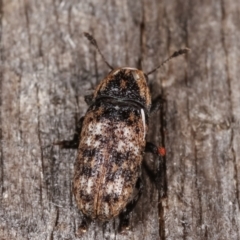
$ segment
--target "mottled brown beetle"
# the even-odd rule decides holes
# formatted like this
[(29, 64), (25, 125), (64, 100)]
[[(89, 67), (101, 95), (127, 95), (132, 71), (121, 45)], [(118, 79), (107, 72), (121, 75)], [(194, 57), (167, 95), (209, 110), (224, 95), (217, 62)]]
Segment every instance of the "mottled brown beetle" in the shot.
[[(172, 58), (180, 55), (186, 53), (189, 49), (183, 49), (175, 53), (156, 68), (146, 74), (141, 70), (134, 68), (126, 67), (113, 69), (105, 59), (100, 50), (95, 39), (89, 33), (84, 33), (85, 37), (95, 46), (105, 62), (112, 70), (99, 84), (91, 98), (88, 97), (89, 108), (85, 116), (80, 119), (75, 135), (71, 141), (63, 141), (55, 143), (63, 148), (78, 148), (78, 156), (75, 165), (75, 170), (73, 184), (73, 192), (75, 196), (78, 207), (82, 212), (84, 217), (80, 229), (81, 232), (85, 232), (91, 220), (97, 219), (105, 222), (120, 214), (120, 232), (129, 227), (129, 214), (133, 209), (138, 201), (142, 191), (140, 177), (143, 154), (147, 151), (160, 156), (163, 150), (146, 141), (146, 135), (148, 128), (148, 120), (150, 112), (156, 108), (152, 102), (149, 88), (147, 84), (147, 76), (155, 71)], [(134, 188), (138, 188), (138, 194), (133, 196)]]

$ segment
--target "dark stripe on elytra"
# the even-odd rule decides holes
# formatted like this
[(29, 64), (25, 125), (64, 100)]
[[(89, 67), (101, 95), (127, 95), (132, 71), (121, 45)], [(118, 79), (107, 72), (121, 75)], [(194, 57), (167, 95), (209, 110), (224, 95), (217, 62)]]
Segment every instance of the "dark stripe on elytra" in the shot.
[(110, 182), (114, 182), (115, 181), (121, 176), (122, 170), (122, 169), (117, 170), (119, 171), (113, 172), (109, 171), (106, 176), (106, 183)]
[(81, 177), (83, 176), (87, 178), (87, 179), (93, 177), (91, 178), (98, 179), (99, 175), (103, 174), (100, 172), (99, 171), (99, 167), (101, 163), (99, 164), (95, 164), (94, 168), (93, 166), (92, 168), (90, 164), (86, 165), (86, 164), (80, 166), (78, 174), (80, 178)]
[[(131, 153), (132, 152), (128, 151), (125, 153), (118, 152), (114, 150), (113, 150), (111, 154), (111, 158), (107, 167), (108, 171), (106, 177), (106, 182), (111, 182), (116, 180), (120, 176), (122, 176), (122, 171), (123, 171), (122, 167), (123, 163), (130, 160), (129, 157)], [(117, 171), (113, 172), (114, 164), (118, 166), (118, 167)]]
[(89, 178), (93, 176), (94, 176), (94, 172), (96, 171), (92, 171), (94, 170), (90, 167), (92, 166), (81, 166), (80, 171), (80, 175), (82, 176), (86, 176), (84, 177)]
[(94, 194), (86, 194), (86, 191), (81, 189), (79, 192), (79, 195), (82, 201), (88, 202), (93, 201), (94, 197)]
[(115, 163), (117, 166), (121, 166), (126, 160), (127, 162), (131, 153), (130, 151), (127, 151), (123, 153), (121, 152), (115, 151), (117, 150), (112, 150), (111, 155), (111, 163)]
[(116, 203), (117, 202), (119, 201), (119, 196), (118, 195), (113, 193), (114, 194), (107, 194), (103, 196), (103, 201), (109, 204), (112, 202)]
[(134, 179), (139, 172), (138, 171), (134, 171), (129, 169), (124, 169), (122, 173), (122, 177), (123, 177), (125, 182), (127, 183), (128, 182), (132, 183)]
[(100, 152), (95, 148), (91, 148), (87, 147), (83, 149), (80, 149), (81, 153), (82, 151), (82, 156), (85, 157), (91, 158), (96, 155), (97, 152)]
[[(103, 152), (102, 154), (101, 144), (99, 148), (90, 148), (90, 147), (86, 145), (86, 146), (80, 148), (79, 151), (80, 153), (81, 151), (80, 158), (80, 163), (84, 158), (85, 164), (93, 162), (91, 161), (96, 161), (96, 158), (99, 163), (100, 163), (104, 161)], [(104, 138), (102, 138), (100, 142), (102, 143), (106, 143), (108, 139)]]
[[(110, 120), (117, 121), (126, 122), (127, 125), (132, 125), (136, 123), (140, 120), (141, 120), (141, 113), (140, 109), (133, 108), (130, 106), (120, 107), (120, 105), (118, 109), (116, 109), (116, 105), (110, 104), (105, 104), (104, 102), (102, 103), (98, 103), (99, 106), (95, 106), (96, 112), (101, 106), (103, 109), (103, 110), (102, 114), (96, 116), (96, 118), (97, 122), (104, 118)], [(129, 116), (134, 115), (134, 120), (131, 120)]]

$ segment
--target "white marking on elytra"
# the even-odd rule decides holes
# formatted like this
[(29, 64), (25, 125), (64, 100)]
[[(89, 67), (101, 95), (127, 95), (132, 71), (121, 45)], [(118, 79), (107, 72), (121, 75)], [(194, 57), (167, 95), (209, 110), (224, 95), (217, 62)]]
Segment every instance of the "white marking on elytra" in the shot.
[(107, 194), (111, 194), (113, 191), (113, 183), (108, 183), (107, 186), (106, 190)]
[(106, 202), (104, 205), (104, 211), (105, 215), (108, 215), (109, 213), (109, 206)]
[(85, 203), (84, 206), (84, 208), (88, 211), (90, 208), (90, 204), (89, 203)]
[(94, 147), (99, 147), (101, 143), (100, 141), (94, 141), (93, 138), (94, 140), (94, 135), (102, 135), (103, 133), (103, 131), (106, 127), (104, 123), (98, 122), (100, 123), (90, 123), (88, 126), (88, 132), (93, 134), (89, 134), (86, 140), (86, 144), (89, 146)]
[(137, 157), (139, 154), (139, 147), (134, 144), (131, 142), (128, 143), (128, 144), (130, 151), (136, 155)]
[(129, 134), (131, 134), (132, 129), (127, 128), (129, 127), (124, 127), (123, 130), (123, 135), (125, 138), (129, 138)]
[(125, 148), (126, 146), (126, 145), (121, 139), (118, 143), (118, 146), (117, 151), (120, 152), (124, 152), (125, 150), (124, 146)]
[(101, 123), (96, 123), (96, 124), (95, 128), (96, 126), (95, 133), (96, 134), (102, 134), (102, 132), (103, 124)]
[(107, 194), (113, 194), (113, 193), (119, 196), (120, 194), (121, 196), (123, 186), (124, 180), (123, 178), (119, 176), (120, 177), (116, 177), (116, 180), (115, 178), (114, 183), (110, 182), (107, 183), (107, 185), (106, 190)]
[(123, 186), (123, 182), (124, 182), (123, 178), (119, 176), (116, 180), (115, 178), (114, 184), (115, 188), (115, 194), (120, 195), (121, 195)]
[(102, 131), (105, 126), (104, 126), (105, 124), (101, 122), (97, 123), (91, 123), (93, 122), (89, 123), (88, 128), (88, 130), (89, 132), (93, 132), (95, 134), (102, 134)]
[(86, 141), (86, 144), (89, 146), (93, 145), (92, 144), (92, 137), (88, 137)]
[(133, 133), (132, 128), (127, 127), (124, 123), (123, 125), (120, 124), (118, 128), (117, 128), (115, 133), (118, 134), (119, 130), (121, 130), (122, 134), (122, 139), (119, 140), (117, 144), (117, 151), (121, 152), (123, 153), (127, 151), (131, 151), (133, 154), (138, 155), (139, 153), (139, 148), (137, 144), (136, 146), (135, 136), (133, 136)]
[(141, 114), (143, 123), (144, 131), (144, 137), (143, 137), (145, 140), (146, 130), (146, 124), (145, 126), (146, 123), (145, 118), (145, 114), (143, 109), (141, 109)]
[(86, 190), (87, 194), (90, 194), (92, 191), (93, 183), (93, 179), (91, 178), (89, 178), (87, 182)]
[(80, 180), (80, 184), (81, 186), (85, 186), (85, 185), (87, 181), (87, 179), (83, 176), (81, 176)]
[(93, 145), (91, 145), (95, 148), (98, 148), (101, 144), (101, 142), (99, 141), (95, 141)]

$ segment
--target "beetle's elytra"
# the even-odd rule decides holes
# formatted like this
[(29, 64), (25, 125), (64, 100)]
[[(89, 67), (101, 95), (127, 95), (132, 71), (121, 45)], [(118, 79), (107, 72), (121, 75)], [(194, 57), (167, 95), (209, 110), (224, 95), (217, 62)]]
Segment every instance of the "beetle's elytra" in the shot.
[[(94, 93), (91, 97), (90, 105), (85, 116), (80, 119), (74, 138), (70, 141), (62, 141), (55, 144), (65, 148), (78, 148), (78, 155), (75, 164), (75, 168), (73, 184), (73, 191), (76, 201), (78, 207), (84, 215), (84, 219), (81, 226), (81, 231), (86, 231), (89, 220), (97, 219), (103, 221), (107, 221), (120, 214), (122, 219), (120, 225), (122, 230), (128, 227), (129, 214), (137, 203), (142, 191), (140, 178), (143, 155), (146, 150), (158, 155), (163, 151), (158, 149), (155, 145), (146, 142), (146, 135), (148, 128), (148, 120), (151, 110), (155, 108), (152, 104), (151, 96), (147, 82), (147, 75), (141, 70), (134, 68), (126, 67), (113, 69), (106, 61), (99, 49), (96, 41), (90, 34), (84, 33), (88, 39), (98, 50), (104, 60), (112, 70), (99, 84), (96, 88)], [(183, 49), (173, 54), (168, 60), (181, 54), (186, 53), (187, 49)], [(133, 192), (136, 186), (139, 190), (137, 195), (133, 196)], [(149, 74), (159, 68), (162, 64), (148, 73)]]

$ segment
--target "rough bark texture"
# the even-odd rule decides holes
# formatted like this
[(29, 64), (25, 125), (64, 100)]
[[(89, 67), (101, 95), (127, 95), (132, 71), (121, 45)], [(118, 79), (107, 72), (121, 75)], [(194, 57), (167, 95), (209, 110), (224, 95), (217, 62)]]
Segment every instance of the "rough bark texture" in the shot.
[[(151, 118), (148, 139), (160, 145), (165, 145), (167, 150), (166, 167), (167, 197), (160, 199), (158, 191), (143, 171), (144, 193), (132, 217), (132, 230), (125, 237), (117, 233), (118, 218), (104, 225), (100, 223), (92, 224), (83, 239), (236, 239), (240, 239), (240, 185), (240, 79), (240, 2), (235, 0), (212, 1), (208, 0), (165, 0), (119, 1), (101, 0), (41, 0), (0, 0), (0, 101), (1, 107), (0, 118), (1, 136), (0, 151), (0, 239), (75, 239), (75, 233), (81, 220), (81, 215), (78, 211), (71, 192), (71, 184), (76, 151), (72, 150), (61, 150), (57, 147), (47, 147), (54, 141), (71, 138), (75, 127), (75, 116), (83, 116), (87, 108), (83, 95), (105, 76), (109, 70), (95, 50), (83, 36), (84, 30), (92, 33), (98, 41), (99, 45), (110, 64), (117, 66), (142, 66), (145, 71), (149, 71), (173, 52), (183, 47), (191, 47), (192, 53), (174, 60), (150, 76), (150, 83), (154, 97), (161, 93), (166, 101), (161, 113), (155, 113)], [(146, 154), (146, 159), (152, 168), (158, 166), (151, 154)]]

